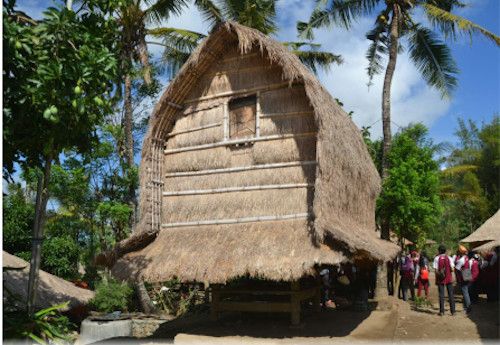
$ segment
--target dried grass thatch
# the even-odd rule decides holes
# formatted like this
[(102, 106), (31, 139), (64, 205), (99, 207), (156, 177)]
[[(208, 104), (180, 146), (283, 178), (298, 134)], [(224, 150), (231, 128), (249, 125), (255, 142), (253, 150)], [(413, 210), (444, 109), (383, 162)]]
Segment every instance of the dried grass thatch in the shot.
[(471, 234), (465, 238), (460, 241), (466, 243), (479, 243), (487, 241), (500, 241), (500, 209), (494, 215), (487, 220), (476, 230)]
[[(39, 282), (35, 307), (40, 309), (70, 301), (69, 308), (87, 304), (90, 299), (94, 297), (95, 292), (77, 287), (72, 283), (41, 270), (39, 271)], [(21, 309), (26, 301), (27, 295), (28, 283), (30, 264), (19, 258), (4, 251), (2, 256), (3, 266), (3, 281), (4, 287), (10, 292), (16, 295), (20, 299), (18, 304)], [(8, 297), (4, 295), (4, 298)]]
[(131, 253), (116, 263), (111, 272), (120, 279), (142, 279), (152, 282), (163, 282), (166, 276), (175, 276), (184, 281), (194, 281), (216, 283), (225, 283), (228, 279), (246, 275), (268, 278), (274, 280), (295, 280), (306, 274), (314, 274), (314, 265), (319, 264), (337, 264), (348, 259), (344, 255), (323, 244), (314, 245), (307, 232), (308, 226), (306, 219), (294, 221), (256, 223), (248, 224), (207, 226), (175, 229), (160, 232), (156, 240), (143, 250)]
[[(376, 236), (374, 215), (375, 201), (380, 189), (380, 179), (357, 127), (312, 74), (284, 46), (259, 32), (232, 22), (221, 23), (199, 46), (164, 93), (154, 110), (143, 145), (140, 180), (141, 190), (140, 210), (141, 220), (132, 237), (119, 244), (114, 252), (103, 255), (108, 263), (143, 244), (149, 245), (120, 259), (112, 270), (118, 275), (158, 281), (177, 276), (184, 280), (222, 282), (243, 274), (288, 280), (309, 274), (316, 263), (338, 263), (346, 259), (361, 256), (383, 261), (391, 258), (399, 252), (399, 247)], [(293, 190), (232, 193), (193, 197), (185, 196), (168, 197), (162, 201), (161, 191), (226, 186), (226, 181), (219, 182), (208, 176), (192, 176), (191, 180), (183, 178), (165, 178), (163, 174), (295, 161), (317, 161), (313, 177), (304, 169), (302, 182), (314, 183), (314, 188)], [(216, 130), (201, 129), (169, 137), (173, 133), (220, 122), (220, 107), (237, 91), (240, 96), (251, 94), (260, 89), (261, 131), (262, 135), (292, 134), (300, 137), (255, 142), (249, 147), (239, 148), (222, 146), (179, 152), (171, 150), (188, 145), (215, 142)], [(252, 223), (159, 229), (161, 221), (194, 220), (222, 217), (238, 218), (238, 210), (234, 207), (242, 207), (241, 215), (277, 215), (286, 209), (288, 213), (309, 211), (309, 221), (256, 222)], [(229, 187), (245, 185), (244, 179), (262, 183), (267, 172), (260, 170), (260, 175), (249, 171), (231, 175)], [(300, 176), (285, 169), (282, 174), (265, 181), (293, 181)], [(321, 243), (336, 243), (329, 247)], [(163, 156), (165, 146), (168, 154)]]
[(261, 169), (212, 174), (208, 174), (197, 176), (183, 176), (167, 177), (166, 182), (165, 191), (173, 190), (180, 191), (198, 189), (214, 189), (218, 188), (231, 187), (235, 185), (242, 186), (264, 185), (268, 184), (297, 183), (313, 183), (315, 178), (315, 172), (316, 168), (315, 163), (303, 166), (295, 166), (267, 169)]

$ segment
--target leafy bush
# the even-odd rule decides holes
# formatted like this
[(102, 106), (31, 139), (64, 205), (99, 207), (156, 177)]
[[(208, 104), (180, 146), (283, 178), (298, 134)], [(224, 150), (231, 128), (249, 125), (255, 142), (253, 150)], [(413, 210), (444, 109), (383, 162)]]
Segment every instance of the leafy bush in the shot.
[(66, 236), (48, 237), (44, 242), (42, 248), (42, 256), (43, 260), (40, 268), (65, 279), (75, 279), (78, 275), (78, 265), (80, 252), (80, 248), (74, 239), (67, 235)]
[(125, 282), (118, 282), (112, 278), (106, 277), (98, 284), (97, 283), (95, 296), (89, 303), (90, 307), (94, 310), (107, 313), (115, 311), (128, 311), (131, 299), (134, 290)]
[(17, 310), (4, 313), (4, 339), (24, 339), (28, 338), (40, 344), (44, 344), (51, 343), (58, 340), (69, 341), (68, 335), (74, 325), (69, 322), (68, 318), (60, 314), (60, 310), (64, 309), (68, 306), (69, 302), (43, 309), (30, 316), (28, 316), (25, 310)]
[(31, 248), (32, 224), (34, 219), (35, 211), (34, 205), (27, 198), (24, 191), (19, 184), (8, 184), (8, 194), (4, 196), (3, 201), (3, 249), (11, 254), (16, 255), (29, 260)]

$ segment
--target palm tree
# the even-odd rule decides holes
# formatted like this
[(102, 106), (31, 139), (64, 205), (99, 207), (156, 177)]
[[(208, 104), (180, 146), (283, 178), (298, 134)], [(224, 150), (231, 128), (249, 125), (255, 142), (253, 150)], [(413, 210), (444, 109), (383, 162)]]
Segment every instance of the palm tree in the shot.
[[(122, 77), (117, 90), (120, 95), (123, 87), (124, 113), (123, 119), (124, 139), (124, 158), (126, 165), (130, 168), (135, 166), (134, 159), (132, 86), (134, 70), (135, 66), (139, 65), (141, 70), (141, 74), (145, 84), (149, 86), (152, 82), (148, 48), (146, 41), (147, 32), (146, 27), (152, 25), (159, 25), (162, 21), (167, 19), (172, 15), (178, 15), (187, 4), (187, 0), (124, 0), (117, 8), (115, 14), (121, 27), (120, 48), (121, 46), (120, 54)], [(131, 207), (135, 210), (136, 198), (134, 184), (131, 184), (128, 197)], [(133, 225), (135, 216), (131, 216), (131, 225)]]
[[(480, 34), (493, 41), (496, 45), (500, 45), (500, 37), (472, 22), (451, 12), (454, 8), (459, 8), (464, 6), (459, 0), (337, 0), (325, 1), (319, 0), (316, 9), (312, 12), (309, 22), (298, 22), (297, 27), (301, 37), (313, 39), (313, 29), (335, 25), (350, 29), (356, 19), (378, 11), (374, 27), (365, 36), (372, 42), (366, 54), (368, 61), (367, 72), (370, 86), (373, 77), (384, 71), (383, 60), (384, 56), (388, 56), (383, 86), (382, 99), (383, 144), (382, 163), (382, 180), (386, 178), (388, 174), (389, 163), (387, 158), (391, 145), (391, 86), (396, 66), (398, 52), (402, 51), (401, 39), (405, 38), (410, 57), (427, 83), (438, 90), (443, 98), (449, 98), (457, 83), (456, 75), (458, 70), (448, 47), (438, 36), (435, 32), (416, 21), (415, 13), (417, 9), (421, 9), (435, 30), (442, 32), (446, 38), (456, 39), (461, 34), (471, 35)], [(382, 238), (389, 239), (389, 233), (388, 224), (382, 226)]]
[[(221, 0), (217, 1), (207, 0), (195, 0), (195, 5), (202, 13), (205, 20), (209, 22), (212, 29), (219, 23), (230, 20), (258, 30), (267, 35), (271, 35), (277, 33), (275, 0)], [(165, 48), (164, 59), (169, 62), (174, 74), (180, 68), (205, 35), (197, 32), (174, 28), (158, 28), (147, 31), (154, 37), (161, 39), (162, 43), (154, 42), (148, 42), (161, 45)], [(318, 68), (327, 70), (332, 63), (342, 64), (342, 58), (338, 55), (318, 50), (320, 45), (308, 42), (283, 42), (303, 63), (316, 73)]]

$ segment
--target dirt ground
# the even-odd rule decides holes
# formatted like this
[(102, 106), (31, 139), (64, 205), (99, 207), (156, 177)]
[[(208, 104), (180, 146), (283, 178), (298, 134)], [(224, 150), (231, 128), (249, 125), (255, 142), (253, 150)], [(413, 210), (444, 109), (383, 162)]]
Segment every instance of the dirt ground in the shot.
[(478, 304), (474, 305), (471, 314), (467, 316), (463, 311), (461, 294), (455, 296), (457, 312), (455, 316), (450, 316), (448, 303), (445, 304), (446, 313), (443, 317), (438, 315), (439, 309), (437, 287), (432, 284), (430, 292), (431, 307), (416, 309), (413, 303), (392, 298), (393, 308), (387, 311), (376, 310), (377, 301), (370, 301), (371, 311), (361, 312), (334, 309), (316, 313), (308, 309), (303, 312), (301, 327), (291, 328), (288, 315), (272, 314), (236, 314), (223, 316), (216, 324), (203, 317), (195, 322), (175, 326), (175, 319), (156, 331), (153, 338), (140, 340), (144, 344), (170, 343), (181, 344), (333, 344), (341, 344), (385, 342), (410, 343), (414, 341), (428, 343), (435, 341), (440, 342), (482, 343), (486, 341), (499, 342), (500, 334), (498, 303), (487, 303), (483, 294)]

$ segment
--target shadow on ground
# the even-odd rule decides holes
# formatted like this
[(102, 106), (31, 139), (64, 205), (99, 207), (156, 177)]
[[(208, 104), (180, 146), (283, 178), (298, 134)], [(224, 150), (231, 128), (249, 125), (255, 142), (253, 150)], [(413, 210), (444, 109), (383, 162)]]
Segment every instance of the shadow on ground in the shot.
[[(182, 319), (174, 320), (162, 325), (150, 338), (173, 339), (178, 333), (214, 337), (222, 337), (243, 336), (255, 338), (280, 338), (305, 337), (343, 337), (351, 334), (365, 320), (371, 315), (372, 311), (328, 310), (316, 312), (306, 309), (302, 314), (302, 324), (297, 327), (290, 327), (290, 317), (286, 314), (242, 313), (224, 314), (218, 322), (209, 321), (207, 317), (189, 325), (182, 325)], [(382, 324), (379, 331), (383, 332), (385, 328)], [(378, 334), (373, 333), (373, 338), (377, 338)], [(374, 309), (376, 305), (372, 304), (370, 309)], [(175, 323), (179, 323), (177, 328)]]
[(500, 314), (499, 301), (493, 302), (487, 302), (485, 297), (480, 297), (477, 304), (473, 304), (471, 313), (469, 314), (469, 318), (475, 323), (478, 332), (482, 339), (500, 339)]

